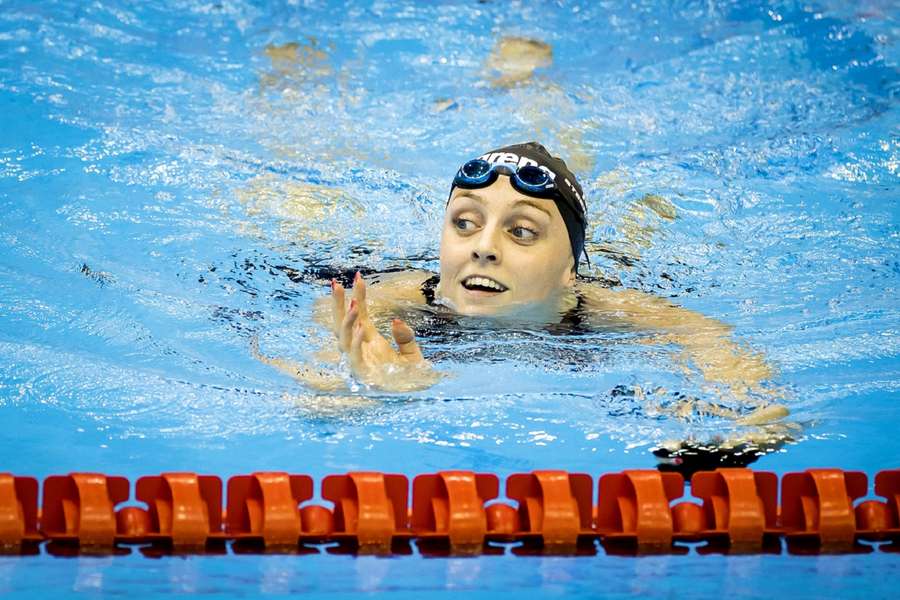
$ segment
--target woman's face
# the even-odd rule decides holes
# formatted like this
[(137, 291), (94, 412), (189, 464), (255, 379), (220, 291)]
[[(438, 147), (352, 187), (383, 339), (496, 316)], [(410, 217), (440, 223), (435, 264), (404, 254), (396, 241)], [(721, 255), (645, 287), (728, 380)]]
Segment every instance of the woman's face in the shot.
[(574, 261), (565, 224), (554, 201), (526, 196), (514, 189), (506, 175), (500, 175), (491, 186), (477, 189), (454, 189), (445, 214), (440, 251), (440, 296), (458, 313), (466, 315), (484, 315), (495, 314), (523, 305), (554, 302), (561, 292), (575, 283)]

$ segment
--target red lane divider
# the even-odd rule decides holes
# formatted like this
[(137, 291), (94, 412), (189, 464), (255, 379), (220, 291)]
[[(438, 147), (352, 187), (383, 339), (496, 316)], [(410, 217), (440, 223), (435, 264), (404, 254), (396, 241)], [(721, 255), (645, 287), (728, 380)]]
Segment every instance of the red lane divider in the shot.
[(211, 541), (230, 539), (222, 530), (222, 483), (218, 477), (197, 475), (193, 473), (166, 473), (159, 476), (140, 477), (136, 484), (136, 498), (149, 506), (147, 513), (149, 521), (144, 538), (149, 541), (167, 542), (180, 551), (201, 550)]
[(592, 480), (588, 474), (570, 474), (564, 471), (536, 471), (530, 474), (514, 474), (507, 479), (506, 494), (509, 498), (517, 501), (520, 527), (517, 537), (535, 536), (540, 538), (544, 546), (565, 547), (574, 547), (580, 535), (594, 535), (592, 524)]
[(882, 540), (892, 537), (900, 537), (900, 469), (883, 471), (877, 474), (875, 481), (875, 493), (880, 496), (886, 498), (887, 502), (871, 500), (860, 503), (855, 510), (855, 515), (858, 529), (864, 539)]
[(226, 529), (232, 539), (262, 542), (268, 548), (281, 548), (296, 547), (303, 528), (299, 504), (313, 497), (313, 479), (305, 475), (290, 475), (285, 473), (259, 472), (249, 476), (236, 476), (229, 479), (227, 488)]
[(27, 477), (16, 477), (7, 473), (0, 473), (0, 551), (7, 552), (17, 552), (22, 550), (23, 544), (30, 542), (38, 542), (43, 540), (43, 536), (38, 532), (38, 483), (35, 478)]
[(732, 549), (750, 552), (762, 550), (764, 535), (781, 533), (777, 526), (777, 507), (778, 481), (775, 473), (755, 472), (741, 468), (723, 468), (713, 472), (699, 472), (694, 475), (691, 482), (692, 495), (703, 500), (702, 506), (691, 503), (679, 503), (673, 509), (677, 539), (705, 539), (728, 542)]
[(661, 548), (671, 546), (674, 530), (672, 515), (669, 504), (673, 500), (683, 495), (684, 481), (679, 473), (663, 473), (653, 470), (627, 470), (619, 474), (606, 474), (601, 476), (599, 483), (599, 497), (596, 523), (598, 532), (608, 541), (633, 543), (642, 548)]
[[(556, 554), (574, 553), (598, 539), (609, 549), (630, 548), (637, 552), (685, 552), (687, 548), (674, 542), (707, 541), (697, 552), (724, 551), (753, 552), (780, 551), (780, 539), (787, 541), (789, 551), (859, 551), (859, 541), (900, 543), (900, 468), (878, 472), (873, 493), (881, 499), (860, 500), (869, 492), (865, 473), (835, 469), (815, 469), (783, 475), (780, 482), (775, 474), (734, 467), (694, 474), (689, 498), (680, 474), (636, 469), (600, 475), (596, 491), (590, 475), (551, 470), (509, 475), (505, 481), (505, 498), (500, 497), (501, 481), (495, 474), (452, 471), (418, 475), (411, 482), (404, 475), (362, 471), (323, 477), (319, 496), (334, 508), (315, 503), (314, 480), (307, 475), (261, 472), (229, 478), (223, 509), (223, 485), (219, 477), (189, 473), (166, 473), (137, 479), (133, 499), (127, 478), (88, 472), (49, 476), (40, 487), (36, 479), (0, 473), (0, 553), (34, 553), (43, 540), (79, 551), (115, 553), (124, 544), (147, 544), (180, 552), (214, 552), (229, 541), (278, 552), (316, 552), (303, 544), (336, 542), (361, 552), (384, 553), (403, 551), (411, 540), (453, 554), (503, 553), (497, 543), (522, 541), (529, 548)], [(139, 501), (145, 506), (118, 506)]]
[(485, 503), (497, 497), (499, 490), (499, 478), (492, 474), (477, 474), (465, 471), (446, 471), (435, 474), (417, 475), (413, 481), (412, 509), (410, 515), (410, 529), (416, 538), (445, 542), (455, 551), (475, 551), (483, 545), (489, 529), (489, 521)]
[(51, 541), (74, 543), (97, 550), (110, 549), (114, 546), (117, 530), (117, 525), (114, 506), (129, 499), (129, 481), (123, 477), (111, 477), (95, 473), (73, 473), (69, 475), (48, 477), (43, 483), (43, 501), (40, 519), (42, 532)]
[(845, 472), (837, 469), (810, 469), (803, 473), (789, 473), (782, 478), (782, 507), (781, 518), (787, 540), (818, 543), (827, 548), (843, 548), (851, 546), (855, 542), (856, 526), (852, 501), (867, 494), (867, 479), (865, 473), (852, 471)]
[(375, 551), (388, 551), (395, 535), (407, 533), (406, 528), (409, 482), (405, 476), (372, 472), (356, 472), (345, 475), (329, 475), (322, 480), (322, 497), (335, 503), (334, 518), (335, 527), (332, 537), (344, 540), (354, 540), (362, 547)]

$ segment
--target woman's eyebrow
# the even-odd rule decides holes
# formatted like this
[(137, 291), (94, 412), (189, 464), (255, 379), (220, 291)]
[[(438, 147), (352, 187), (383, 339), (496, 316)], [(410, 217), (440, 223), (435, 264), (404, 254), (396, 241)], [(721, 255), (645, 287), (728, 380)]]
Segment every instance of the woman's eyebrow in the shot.
[(470, 191), (466, 190), (468, 191), (463, 191), (456, 195), (453, 199), (461, 198), (466, 197), (464, 198), (469, 198), (483, 204), (485, 203), (484, 197), (479, 194), (475, 192)]
[[(517, 208), (522, 205), (534, 208), (546, 214), (550, 218), (552, 219), (552, 213), (537, 201), (522, 198), (514, 202), (511, 208)], [(484, 205), (487, 204), (487, 200), (481, 195), (472, 191), (466, 190), (454, 196), (453, 200), (464, 198), (468, 198), (475, 201), (480, 204)]]
[(539, 204), (538, 202), (529, 200), (522, 199), (515, 202), (513, 206), (514, 208), (523, 205), (531, 207), (543, 212), (552, 219), (552, 213), (547, 209)]

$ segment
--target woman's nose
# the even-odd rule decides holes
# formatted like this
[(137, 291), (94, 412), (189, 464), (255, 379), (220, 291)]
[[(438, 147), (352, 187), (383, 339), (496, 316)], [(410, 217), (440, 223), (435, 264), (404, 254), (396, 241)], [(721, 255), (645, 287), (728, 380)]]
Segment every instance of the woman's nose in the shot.
[(473, 251), (473, 259), (477, 261), (497, 262), (497, 254), (492, 250), (479, 248)]
[(498, 263), (501, 257), (496, 238), (497, 232), (492, 228), (487, 228), (482, 231), (472, 252), (472, 259), (478, 262), (487, 262)]

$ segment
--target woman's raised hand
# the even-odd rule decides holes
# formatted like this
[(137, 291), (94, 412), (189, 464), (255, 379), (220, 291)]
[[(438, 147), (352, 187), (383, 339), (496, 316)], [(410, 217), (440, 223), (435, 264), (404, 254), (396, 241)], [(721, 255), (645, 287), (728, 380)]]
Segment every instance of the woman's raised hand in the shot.
[(392, 336), (397, 346), (396, 350), (378, 331), (369, 317), (366, 299), (366, 284), (357, 272), (348, 305), (346, 299), (346, 291), (340, 283), (332, 281), (333, 316), (332, 325), (340, 350), (348, 355), (352, 373), (360, 381), (377, 388), (392, 391), (409, 391), (427, 388), (438, 380), (438, 375), (424, 358), (415, 340), (413, 331), (400, 318), (392, 321)]

